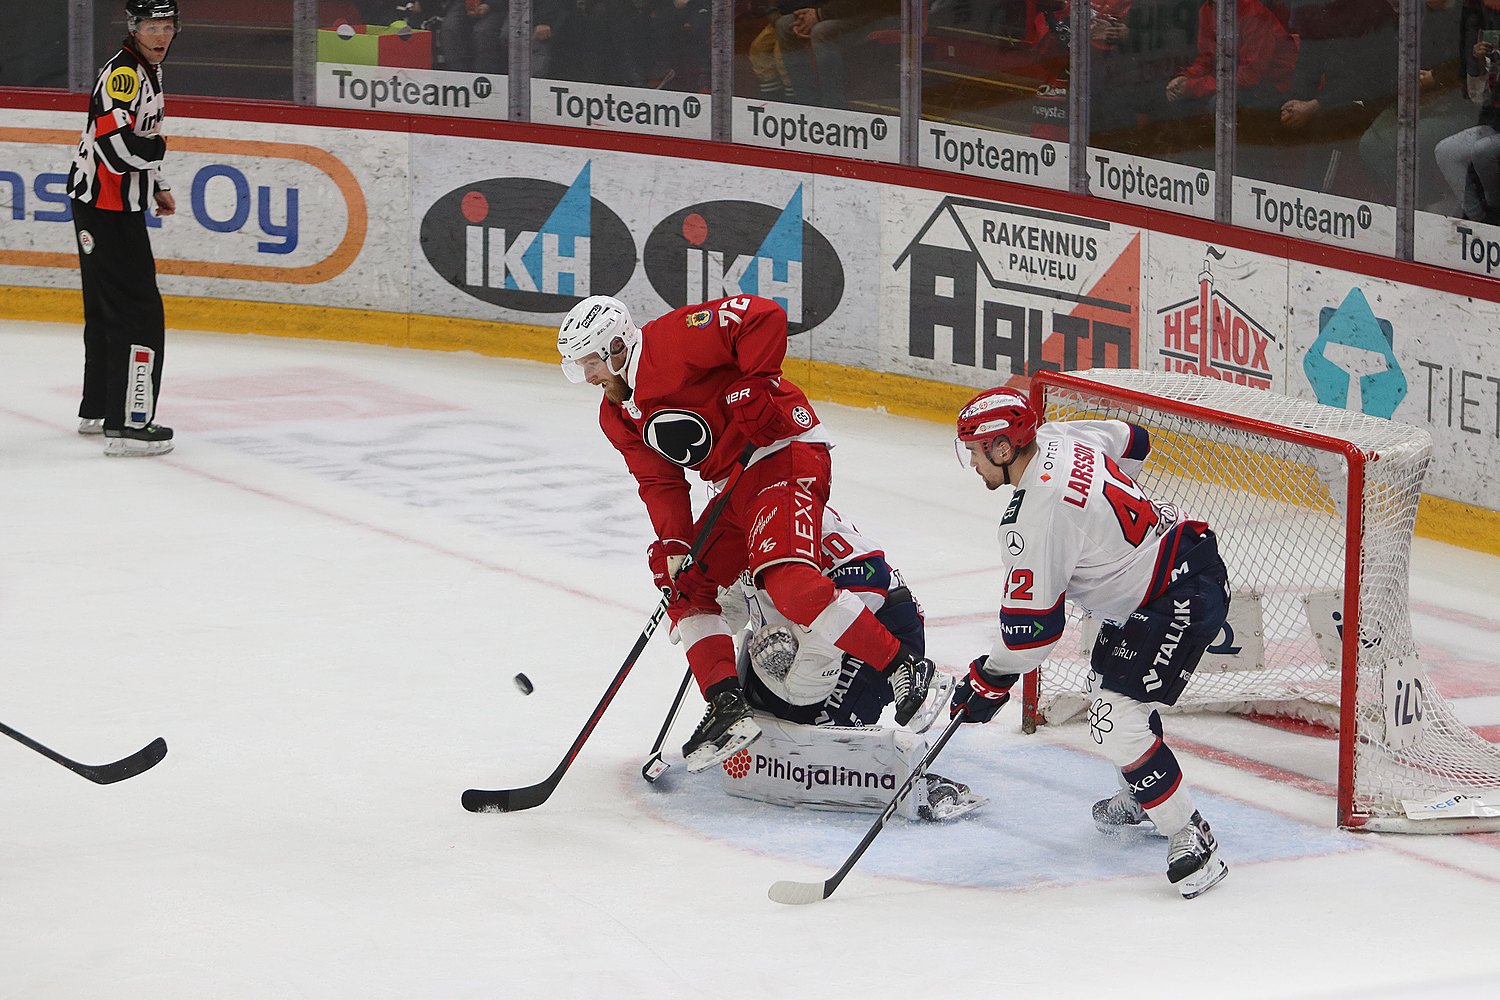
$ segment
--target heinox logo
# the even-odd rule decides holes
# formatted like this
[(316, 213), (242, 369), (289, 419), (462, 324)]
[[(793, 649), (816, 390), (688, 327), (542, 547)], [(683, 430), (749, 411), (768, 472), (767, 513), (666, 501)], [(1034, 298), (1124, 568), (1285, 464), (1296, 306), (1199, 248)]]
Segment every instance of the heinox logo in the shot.
[(813, 328), (831, 315), (841, 300), (844, 284), (842, 265), (830, 241), (803, 219), (802, 188), (800, 184), (782, 209), (750, 201), (715, 201), (691, 205), (663, 219), (648, 236), (643, 255), (647, 278), (660, 296), (674, 307), (741, 294), (753, 294), (776, 300), (787, 311), (791, 335)]
[(590, 194), (590, 164), (586, 164), (569, 186), (533, 178), (493, 178), (464, 185), (437, 199), (421, 221), (420, 238), (424, 254), (435, 271), (453, 286), (488, 303), (527, 312), (563, 312), (592, 294), (617, 294), (631, 277), (636, 259), (634, 240), (622, 219)]

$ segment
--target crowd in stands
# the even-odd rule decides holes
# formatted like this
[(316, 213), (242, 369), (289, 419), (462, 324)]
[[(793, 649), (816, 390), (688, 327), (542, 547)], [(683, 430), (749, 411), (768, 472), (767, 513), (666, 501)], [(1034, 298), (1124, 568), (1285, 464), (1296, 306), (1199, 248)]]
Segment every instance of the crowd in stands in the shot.
[[(1399, 0), (1237, 0), (1236, 172), (1245, 176), (1393, 204), (1396, 180)], [(1093, 144), (1142, 155), (1210, 165), (1214, 151), (1219, 14), (1214, 0), (1090, 0), (1090, 117)], [(1500, 224), (1500, 0), (1424, 0), (1420, 44), (1417, 207)], [(710, 0), (533, 0), (532, 67), (536, 76), (609, 84), (707, 91), (710, 49)], [(837, 108), (850, 107), (850, 68), (861, 60), (888, 60), (893, 79), (901, 48), (867, 44), (901, 29), (901, 0), (834, 0), (808, 7), (805, 0), (737, 0), (736, 28), (744, 73), (736, 82), (739, 95)], [(930, 0), (922, 23), (928, 51), (937, 54), (933, 31), (947, 26), (992, 39), (995, 53), (1026, 46), (1036, 64), (1061, 67), (1039, 75), (1037, 83), (1065, 90), (1073, 0)], [(400, 18), (435, 31), (439, 68), (504, 74), (508, 60), (508, 4), (502, 0), (411, 0), (357, 5), (371, 24)]]
[[(532, 0), (531, 73), (535, 77), (638, 87), (656, 87), (686, 91), (708, 91), (710, 0)], [(509, 4), (504, 0), (406, 0), (402, 2), (358, 1), (358, 13), (366, 24), (388, 25), (399, 20), (417, 29), (433, 32), (436, 42), (434, 68), (450, 71), (507, 74), (509, 66)]]

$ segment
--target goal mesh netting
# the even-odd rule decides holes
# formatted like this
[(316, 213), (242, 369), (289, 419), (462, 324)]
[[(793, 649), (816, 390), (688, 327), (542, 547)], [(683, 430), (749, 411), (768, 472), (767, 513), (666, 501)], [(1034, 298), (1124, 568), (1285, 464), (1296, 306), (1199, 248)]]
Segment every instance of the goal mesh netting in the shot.
[[(1457, 794), (1489, 792), (1488, 805), (1500, 805), (1500, 750), (1461, 723), (1420, 667), (1408, 610), (1409, 555), (1424, 474), (1431, 454), (1431, 437), (1420, 428), (1200, 376), (1145, 371), (1099, 369), (1074, 373), (1039, 372), (1032, 393), (1047, 420), (1117, 417), (1144, 426), (1151, 432), (1152, 450), (1139, 481), (1158, 502), (1171, 502), (1184, 517), (1207, 521), (1216, 532), (1234, 595), (1228, 629), (1204, 658), (1174, 710), (1234, 711), (1300, 718), (1340, 732), (1339, 823), (1345, 826), (1425, 832), (1494, 827), (1489, 819), (1410, 819), (1405, 805)], [(1025, 724), (1064, 722), (1085, 708), (1084, 687), (1093, 628), (1077, 608), (1070, 608), (1070, 625), (1058, 647), (1029, 682)]]

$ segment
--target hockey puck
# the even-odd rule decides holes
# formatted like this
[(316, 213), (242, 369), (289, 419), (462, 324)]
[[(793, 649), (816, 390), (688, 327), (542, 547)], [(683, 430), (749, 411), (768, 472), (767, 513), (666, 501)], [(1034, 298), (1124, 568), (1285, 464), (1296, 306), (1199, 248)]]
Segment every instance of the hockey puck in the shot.
[(514, 677), (514, 682), (523, 695), (530, 695), (534, 690), (534, 686), (527, 676), (523, 673), (517, 673)]

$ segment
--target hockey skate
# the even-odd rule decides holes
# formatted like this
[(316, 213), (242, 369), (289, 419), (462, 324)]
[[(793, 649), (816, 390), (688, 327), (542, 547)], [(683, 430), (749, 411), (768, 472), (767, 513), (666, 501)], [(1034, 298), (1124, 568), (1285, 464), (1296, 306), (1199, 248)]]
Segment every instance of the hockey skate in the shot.
[(103, 418), (79, 418), (78, 431), (79, 435), (99, 435), (103, 433)]
[(1128, 789), (1121, 788), (1113, 797), (1096, 802), (1093, 806), (1092, 814), (1097, 829), (1104, 834), (1114, 836), (1126, 829), (1135, 829), (1142, 833), (1160, 834), (1155, 825)]
[(1209, 890), (1227, 875), (1227, 865), (1217, 857), (1216, 842), (1208, 825), (1195, 810), (1187, 825), (1182, 829), (1171, 835), (1168, 846), (1168, 866), (1167, 875), (1169, 882), (1176, 886), (1184, 898), (1192, 899)]
[(892, 689), (896, 725), (906, 726), (922, 707), (935, 671), (932, 662), (903, 645), (899, 654), (886, 671)]
[(924, 733), (931, 729), (937, 719), (946, 714), (953, 691), (957, 684), (957, 679), (949, 674), (934, 673), (927, 696), (916, 713), (907, 724), (907, 728), (916, 733)]
[(967, 785), (928, 772), (925, 776), (926, 800), (918, 805), (918, 817), (923, 820), (937, 822), (955, 819), (977, 809), (988, 802), (988, 798), (973, 793)]
[(737, 686), (728, 686), (709, 698), (708, 707), (702, 720), (682, 749), (689, 772), (696, 773), (709, 768), (727, 759), (760, 737), (761, 729), (755, 721), (742, 689)]
[(120, 430), (104, 430), (106, 441), (104, 451), (105, 456), (143, 457), (164, 454), (174, 449), (172, 428), (149, 423), (145, 427), (127, 427)]

